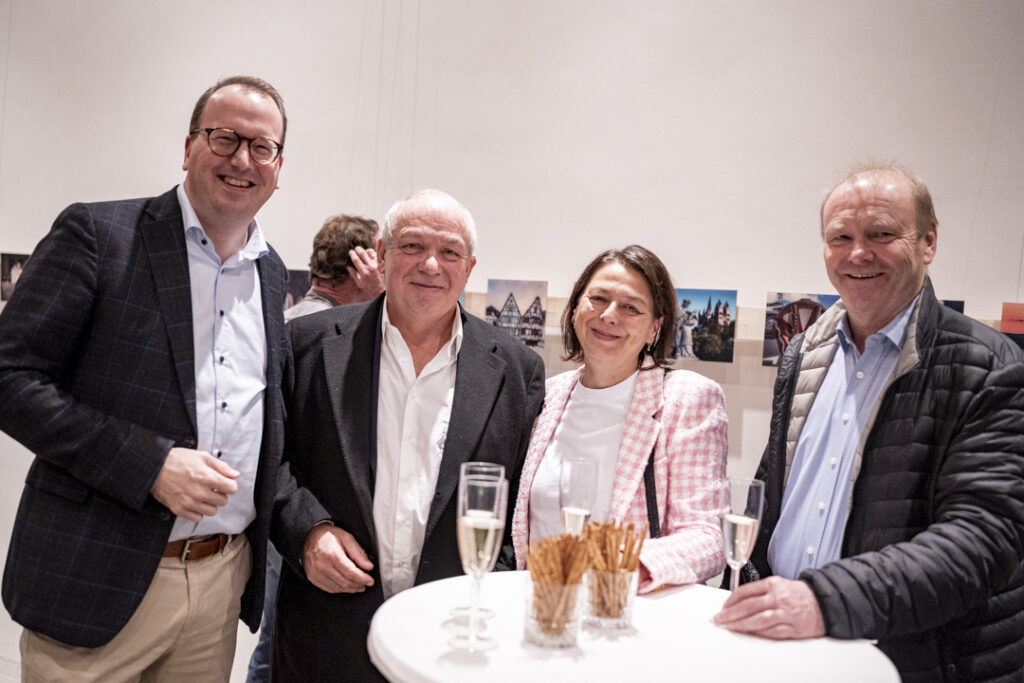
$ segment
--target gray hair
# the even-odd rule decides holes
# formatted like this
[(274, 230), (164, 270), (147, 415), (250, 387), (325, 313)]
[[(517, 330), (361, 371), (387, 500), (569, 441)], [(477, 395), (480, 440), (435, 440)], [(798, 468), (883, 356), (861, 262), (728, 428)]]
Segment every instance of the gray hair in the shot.
[(390, 245), (396, 227), (404, 220), (414, 216), (430, 217), (435, 216), (456, 223), (462, 227), (467, 238), (470, 258), (475, 254), (477, 239), (475, 222), (468, 209), (444, 191), (433, 189), (423, 189), (415, 192), (399, 200), (391, 206), (384, 218), (381, 228), (381, 240), (386, 245)]

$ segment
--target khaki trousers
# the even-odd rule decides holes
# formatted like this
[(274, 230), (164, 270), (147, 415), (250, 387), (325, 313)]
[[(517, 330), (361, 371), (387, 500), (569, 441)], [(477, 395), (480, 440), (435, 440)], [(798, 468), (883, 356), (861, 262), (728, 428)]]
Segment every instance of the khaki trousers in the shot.
[(23, 631), (20, 643), (23, 683), (90, 682), (139, 682), (227, 683), (233, 663), (241, 596), (251, 571), (251, 555), (245, 534), (239, 534), (220, 552), (200, 560), (184, 562), (174, 557), (163, 559), (139, 607), (124, 628), (106, 645), (95, 648), (72, 647), (27, 629)]

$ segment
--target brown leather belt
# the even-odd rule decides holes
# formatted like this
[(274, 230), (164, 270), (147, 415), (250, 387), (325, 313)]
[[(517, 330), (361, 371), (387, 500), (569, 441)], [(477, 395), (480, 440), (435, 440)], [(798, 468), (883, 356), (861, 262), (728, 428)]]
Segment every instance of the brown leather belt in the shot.
[(203, 559), (220, 551), (228, 545), (235, 536), (221, 533), (214, 535), (182, 539), (168, 543), (163, 554), (164, 557), (178, 557), (183, 561), (191, 561)]

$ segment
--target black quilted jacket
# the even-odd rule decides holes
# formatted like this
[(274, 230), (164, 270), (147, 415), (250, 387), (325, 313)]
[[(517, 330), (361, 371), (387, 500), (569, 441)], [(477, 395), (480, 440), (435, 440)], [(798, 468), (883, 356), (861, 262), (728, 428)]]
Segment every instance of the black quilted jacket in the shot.
[[(1024, 364), (1021, 351), (1004, 336), (940, 304), (926, 280), (916, 321), (907, 328), (916, 341), (920, 361), (886, 389), (865, 446), (839, 562), (800, 574), (814, 591), (822, 610), (828, 635), (841, 638), (871, 638), (893, 660), (905, 681), (1024, 681)], [(763, 576), (771, 573), (765, 553), (780, 512), (790, 411), (806, 335), (800, 335), (787, 349), (776, 381), (770, 439), (758, 471), (768, 487), (765, 517), (752, 561)]]

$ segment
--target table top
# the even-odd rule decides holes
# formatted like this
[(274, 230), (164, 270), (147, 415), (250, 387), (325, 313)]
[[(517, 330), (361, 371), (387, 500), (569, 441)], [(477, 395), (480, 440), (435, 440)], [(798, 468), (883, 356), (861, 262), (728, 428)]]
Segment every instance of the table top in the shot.
[(635, 600), (632, 629), (615, 632), (581, 628), (577, 645), (563, 650), (541, 648), (523, 641), (525, 595), (529, 585), (528, 572), (495, 572), (482, 579), (481, 606), (495, 610), (494, 618), (481, 621), (482, 633), (498, 641), (495, 649), (471, 653), (455, 649), (447, 641), (466, 630), (467, 619), (451, 616), (452, 607), (468, 604), (471, 587), (469, 577), (461, 576), (425, 584), (400, 593), (383, 604), (373, 618), (367, 644), (372, 662), (394, 683), (436, 683), (557, 680), (630, 681), (639, 673), (652, 680), (797, 682), (804, 681), (899, 682), (899, 675), (890, 660), (868, 641), (822, 638), (798, 641), (776, 641), (733, 633), (711, 623), (711, 617), (718, 612), (729, 592), (703, 585), (669, 588)]

